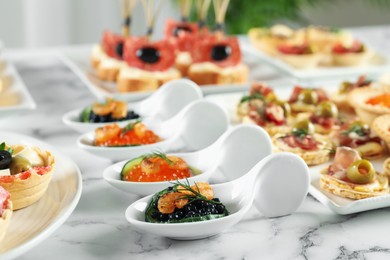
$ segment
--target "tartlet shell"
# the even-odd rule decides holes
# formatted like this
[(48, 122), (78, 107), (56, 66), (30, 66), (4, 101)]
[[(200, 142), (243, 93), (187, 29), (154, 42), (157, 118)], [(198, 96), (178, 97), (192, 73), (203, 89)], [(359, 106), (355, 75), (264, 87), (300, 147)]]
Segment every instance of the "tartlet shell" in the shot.
[(13, 205), (11, 200), (9, 198), (8, 202), (7, 207), (3, 212), (2, 216), (0, 218), (0, 245), (4, 238), (12, 216), (13, 212)]
[(47, 189), (52, 177), (52, 173), (54, 170), (55, 160), (51, 153), (47, 151), (42, 151), (38, 148), (34, 147), (33, 149), (37, 152), (44, 162), (44, 166), (51, 166), (51, 170), (44, 175), (40, 175), (32, 171), (31, 176), (28, 178), (23, 180), (19, 178), (15, 178), (14, 182), (2, 182), (0, 179), (0, 186), (7, 190), (11, 195), (10, 199), (13, 203), (13, 209), (16, 210), (26, 207), (36, 202), (43, 196)]

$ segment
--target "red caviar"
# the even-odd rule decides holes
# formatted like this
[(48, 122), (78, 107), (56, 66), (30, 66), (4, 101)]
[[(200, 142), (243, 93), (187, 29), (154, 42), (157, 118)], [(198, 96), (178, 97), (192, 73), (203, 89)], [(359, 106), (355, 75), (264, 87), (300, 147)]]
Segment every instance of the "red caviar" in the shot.
[(381, 105), (390, 108), (390, 94), (386, 93), (386, 94), (379, 95), (369, 99), (365, 102), (368, 104), (375, 105)]
[(141, 163), (132, 167), (130, 171), (122, 179), (126, 181), (141, 182), (147, 182), (170, 181), (180, 179), (187, 178), (191, 176), (191, 171), (187, 164), (183, 159), (173, 156), (167, 156), (166, 158), (154, 157), (147, 158), (143, 159)]
[(161, 140), (153, 131), (147, 129), (145, 125), (141, 123), (137, 122), (129, 125), (124, 128), (120, 128), (117, 124), (106, 125), (95, 130), (95, 146), (118, 146), (141, 145), (150, 144), (155, 143)]

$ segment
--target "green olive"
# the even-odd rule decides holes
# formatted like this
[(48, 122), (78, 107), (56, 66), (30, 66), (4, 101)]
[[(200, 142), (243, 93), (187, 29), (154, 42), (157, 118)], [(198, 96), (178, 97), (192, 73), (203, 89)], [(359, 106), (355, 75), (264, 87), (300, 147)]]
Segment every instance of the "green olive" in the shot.
[(315, 114), (320, 117), (330, 118), (334, 118), (338, 116), (338, 111), (337, 106), (333, 103), (329, 101), (323, 101), (317, 106)]
[(10, 165), (10, 169), (11, 175), (17, 174), (24, 171), (29, 170), (32, 166), (30, 162), (25, 158), (20, 156), (16, 156), (12, 158), (12, 161)]
[(276, 101), (277, 99), (277, 98), (274, 92), (271, 92), (265, 96), (266, 101), (269, 102)]
[(357, 184), (366, 184), (372, 182), (375, 176), (375, 170), (372, 164), (367, 160), (358, 160), (354, 162), (347, 168), (347, 175), (348, 179)]
[(339, 89), (339, 93), (344, 94), (349, 92), (349, 87), (350, 89), (351, 83), (349, 82), (342, 82), (342, 84)]
[(298, 100), (299, 102), (312, 105), (312, 104), (316, 104), (318, 101), (318, 94), (314, 91), (310, 89), (305, 89), (301, 91), (301, 92), (298, 96)]
[(290, 116), (291, 114), (291, 108), (288, 102), (282, 101), (278, 101), (280, 100), (276, 101), (276, 104), (282, 107), (283, 111), (284, 111), (284, 115), (286, 118)]
[(301, 121), (299, 121), (294, 124), (292, 132), (296, 132), (303, 131), (307, 134), (313, 134), (315, 130), (315, 128), (313, 124), (307, 119)]

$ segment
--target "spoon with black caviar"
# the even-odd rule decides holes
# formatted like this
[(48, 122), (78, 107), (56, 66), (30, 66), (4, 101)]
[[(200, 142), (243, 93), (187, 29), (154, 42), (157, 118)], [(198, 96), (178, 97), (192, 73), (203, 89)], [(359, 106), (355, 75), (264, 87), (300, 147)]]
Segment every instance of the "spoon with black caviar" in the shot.
[[(126, 211), (125, 216), (131, 226), (139, 230), (156, 235), (181, 240), (189, 240), (200, 239), (212, 236), (221, 233), (234, 225), (244, 218), (246, 214), (253, 204), (259, 211), (263, 215), (267, 217), (278, 217), (288, 215), (296, 211), (303, 201), (307, 194), (310, 181), (309, 170), (305, 162), (297, 155), (290, 153), (277, 153), (268, 156), (257, 163), (254, 167), (241, 177), (232, 181), (220, 184), (211, 185), (214, 192), (214, 196), (226, 209), (229, 213), (217, 218), (201, 221), (180, 223), (155, 223), (147, 222), (148, 217), (146, 213), (153, 199), (153, 195), (148, 196), (136, 201), (129, 206)], [(195, 184), (190, 181), (190, 185)]]

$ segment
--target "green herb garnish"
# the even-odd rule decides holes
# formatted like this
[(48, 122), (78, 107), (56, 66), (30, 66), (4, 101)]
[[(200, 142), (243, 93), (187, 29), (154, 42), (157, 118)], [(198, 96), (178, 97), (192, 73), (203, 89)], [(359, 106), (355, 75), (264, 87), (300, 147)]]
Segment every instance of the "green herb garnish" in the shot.
[(356, 133), (357, 135), (362, 137), (367, 135), (367, 128), (364, 127), (364, 126), (356, 124), (353, 124), (349, 129), (341, 133), (344, 135), (349, 135), (351, 133)]
[(309, 135), (308, 131), (305, 129), (296, 129), (296, 128), (292, 130), (292, 134), (297, 137), (300, 137), (301, 138), (306, 136)]
[(121, 130), (120, 137), (122, 137), (128, 132), (133, 130), (135, 125), (141, 122), (141, 119), (137, 119), (135, 122), (131, 122), (128, 124)]
[(154, 152), (140, 156), (141, 159), (142, 157), (142, 160), (140, 161), (142, 161), (148, 158), (156, 158), (156, 157), (160, 158), (164, 160), (170, 165), (176, 164), (173, 161), (168, 158), (166, 154), (160, 151), (154, 151)]
[(174, 182), (169, 182), (173, 184), (174, 184), (173, 189), (174, 192), (180, 192), (180, 190), (186, 190), (192, 193), (193, 194), (188, 195), (186, 194), (179, 198), (184, 199), (188, 199), (190, 204), (192, 201), (199, 200), (205, 201), (214, 204), (223, 204), (219, 201), (212, 200), (207, 199), (204, 195), (200, 193), (200, 190), (196, 182), (194, 185), (196, 186), (197, 190), (193, 189), (187, 178), (185, 180), (185, 183), (183, 183), (178, 180), (177, 180)]
[(0, 145), (0, 150), (4, 150), (8, 151), (11, 155), (12, 155), (14, 151), (10, 146), (8, 149), (4, 149), (6, 148), (6, 146), (5, 142), (2, 142)]
[(248, 102), (248, 101), (256, 99), (264, 101), (264, 96), (260, 93), (254, 93), (254, 94), (242, 97), (240, 101), (240, 103)]

